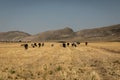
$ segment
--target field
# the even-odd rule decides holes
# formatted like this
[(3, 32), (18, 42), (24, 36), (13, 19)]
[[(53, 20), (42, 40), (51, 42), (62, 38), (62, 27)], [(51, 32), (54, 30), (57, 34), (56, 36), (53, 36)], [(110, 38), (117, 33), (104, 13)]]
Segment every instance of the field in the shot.
[(44, 47), (39, 47), (41, 48), (36, 47), (36, 48), (29, 47), (28, 50), (25, 50), (23, 46), (19, 46), (22, 44), (20, 43), (0, 43), (0, 80), (120, 80), (120, 42), (105, 42), (93, 43), (89, 43), (88, 46), (85, 46), (84, 43), (81, 43), (78, 47), (74, 47), (68, 46), (70, 47), (63, 48), (60, 43), (54, 43), (54, 45), (53, 47), (49, 46), (52, 44), (47, 42), (46, 42)]

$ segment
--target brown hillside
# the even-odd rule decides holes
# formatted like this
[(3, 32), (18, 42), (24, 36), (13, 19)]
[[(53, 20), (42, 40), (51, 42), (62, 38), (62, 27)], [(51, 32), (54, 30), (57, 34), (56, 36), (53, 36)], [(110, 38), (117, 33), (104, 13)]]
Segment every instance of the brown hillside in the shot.
[(17, 31), (1, 32), (0, 35), (0, 41), (7, 41), (5, 40), (12, 41), (16, 41), (20, 40), (25, 41), (49, 41), (62, 40), (77, 41), (120, 41), (120, 24), (116, 24), (118, 25), (114, 25), (105, 27), (98, 28), (88, 29), (82, 30), (75, 32), (70, 28), (67, 27), (63, 29), (56, 30), (52, 30), (44, 32), (39, 33), (35, 35), (31, 35), (27, 33), (18, 31)]
[(81, 30), (76, 32), (75, 32), (70, 28), (67, 27), (63, 29), (55, 30), (48, 31), (41, 33), (40, 33), (36, 35), (31, 36), (24, 39), (24, 40), (39, 41), (43, 41), (58, 40), (62, 40), (77, 41), (120, 41), (120, 24), (115, 25), (103, 27), (90, 29)]
[(76, 35), (74, 39), (77, 40), (87, 41), (85, 40), (90, 41), (120, 41), (120, 24), (116, 24), (118, 25), (114, 25), (100, 28), (88, 29), (83, 30), (76, 32)]
[(29, 34), (24, 32), (18, 31), (9, 31), (7, 32), (1, 32), (0, 35), (0, 41), (17, 41), (21, 40), (21, 39), (26, 37), (31, 35)]
[(40, 33), (33, 36), (28, 37), (23, 40), (27, 40), (38, 41), (43, 41), (56, 40), (60, 40), (70, 38), (75, 35), (74, 34), (74, 33), (72, 29), (67, 27), (66, 28), (57, 30), (53, 30)]

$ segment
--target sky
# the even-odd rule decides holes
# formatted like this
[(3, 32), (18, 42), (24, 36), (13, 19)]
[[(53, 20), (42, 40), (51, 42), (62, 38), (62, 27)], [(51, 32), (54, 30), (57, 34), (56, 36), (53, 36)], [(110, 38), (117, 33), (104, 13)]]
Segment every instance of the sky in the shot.
[(13, 31), (23, 31), (31, 34), (35, 34), (46, 31), (50, 30), (54, 30), (61, 29), (66, 27), (70, 27), (71, 28), (75, 31), (78, 31), (83, 29), (87, 29), (99, 27), (112, 25), (116, 24), (120, 24), (120, 0), (0, 0), (0, 32)]

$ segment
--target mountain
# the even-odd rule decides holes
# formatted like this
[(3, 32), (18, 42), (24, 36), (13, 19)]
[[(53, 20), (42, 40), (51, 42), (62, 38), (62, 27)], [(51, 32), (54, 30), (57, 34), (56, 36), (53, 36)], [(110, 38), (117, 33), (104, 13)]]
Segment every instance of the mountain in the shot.
[(30, 36), (30, 34), (20, 31), (10, 31), (6, 32), (0, 32), (0, 41), (18, 41), (26, 37)]
[(20, 41), (18, 40), (25, 41), (65, 41), (63, 40), (72, 41), (82, 41), (80, 42), (84, 41), (82, 42), (87, 41), (120, 41), (120, 24), (116, 24), (118, 25), (113, 25), (104, 27), (89, 29), (80, 30), (76, 32), (74, 32), (71, 28), (67, 27), (62, 29), (56, 30), (51, 30), (39, 33), (35, 35), (31, 35), (27, 33), (19, 31), (14, 31), (4, 32), (0, 32), (0, 41)]
[(57, 40), (64, 40), (70, 38), (74, 36), (74, 32), (71, 28), (65, 27), (67, 28), (56, 30), (52, 30), (40, 33), (37, 34), (29, 37), (24, 38), (23, 41), (29, 40), (34, 41), (44, 41)]
[(34, 35), (27, 37), (23, 39), (24, 41), (28, 40), (35, 41), (49, 41), (53, 40), (51, 41), (55, 40), (54, 41), (58, 40), (56, 41), (60, 40), (75, 41), (120, 41), (120, 24), (116, 24), (118, 25), (113, 25), (104, 27), (89, 29), (82, 30), (75, 32), (71, 29), (72, 28), (67, 27), (63, 29), (56, 30), (52, 30), (44, 32)]
[(82, 30), (75, 32), (76, 36), (75, 35), (74, 40), (89, 41), (120, 41), (120, 24), (116, 24), (118, 25), (115, 25), (104, 27), (99, 28), (89, 29)]

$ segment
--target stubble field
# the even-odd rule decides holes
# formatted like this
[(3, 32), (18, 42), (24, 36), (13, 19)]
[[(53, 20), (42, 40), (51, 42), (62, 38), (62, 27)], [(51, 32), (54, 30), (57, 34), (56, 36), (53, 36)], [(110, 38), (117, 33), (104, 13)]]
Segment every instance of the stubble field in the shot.
[(22, 44), (20, 43), (0, 43), (0, 80), (120, 80), (120, 42), (105, 42), (93, 43), (89, 43), (88, 46), (85, 46), (84, 43), (81, 43), (78, 47), (74, 47), (68, 46), (70, 47), (63, 48), (60, 43), (54, 43), (54, 45), (53, 47), (49, 46), (52, 44), (47, 42), (46, 42), (44, 47), (39, 47), (41, 48), (36, 47), (36, 48), (29, 47), (28, 50), (25, 50), (23, 46), (19, 46)]

